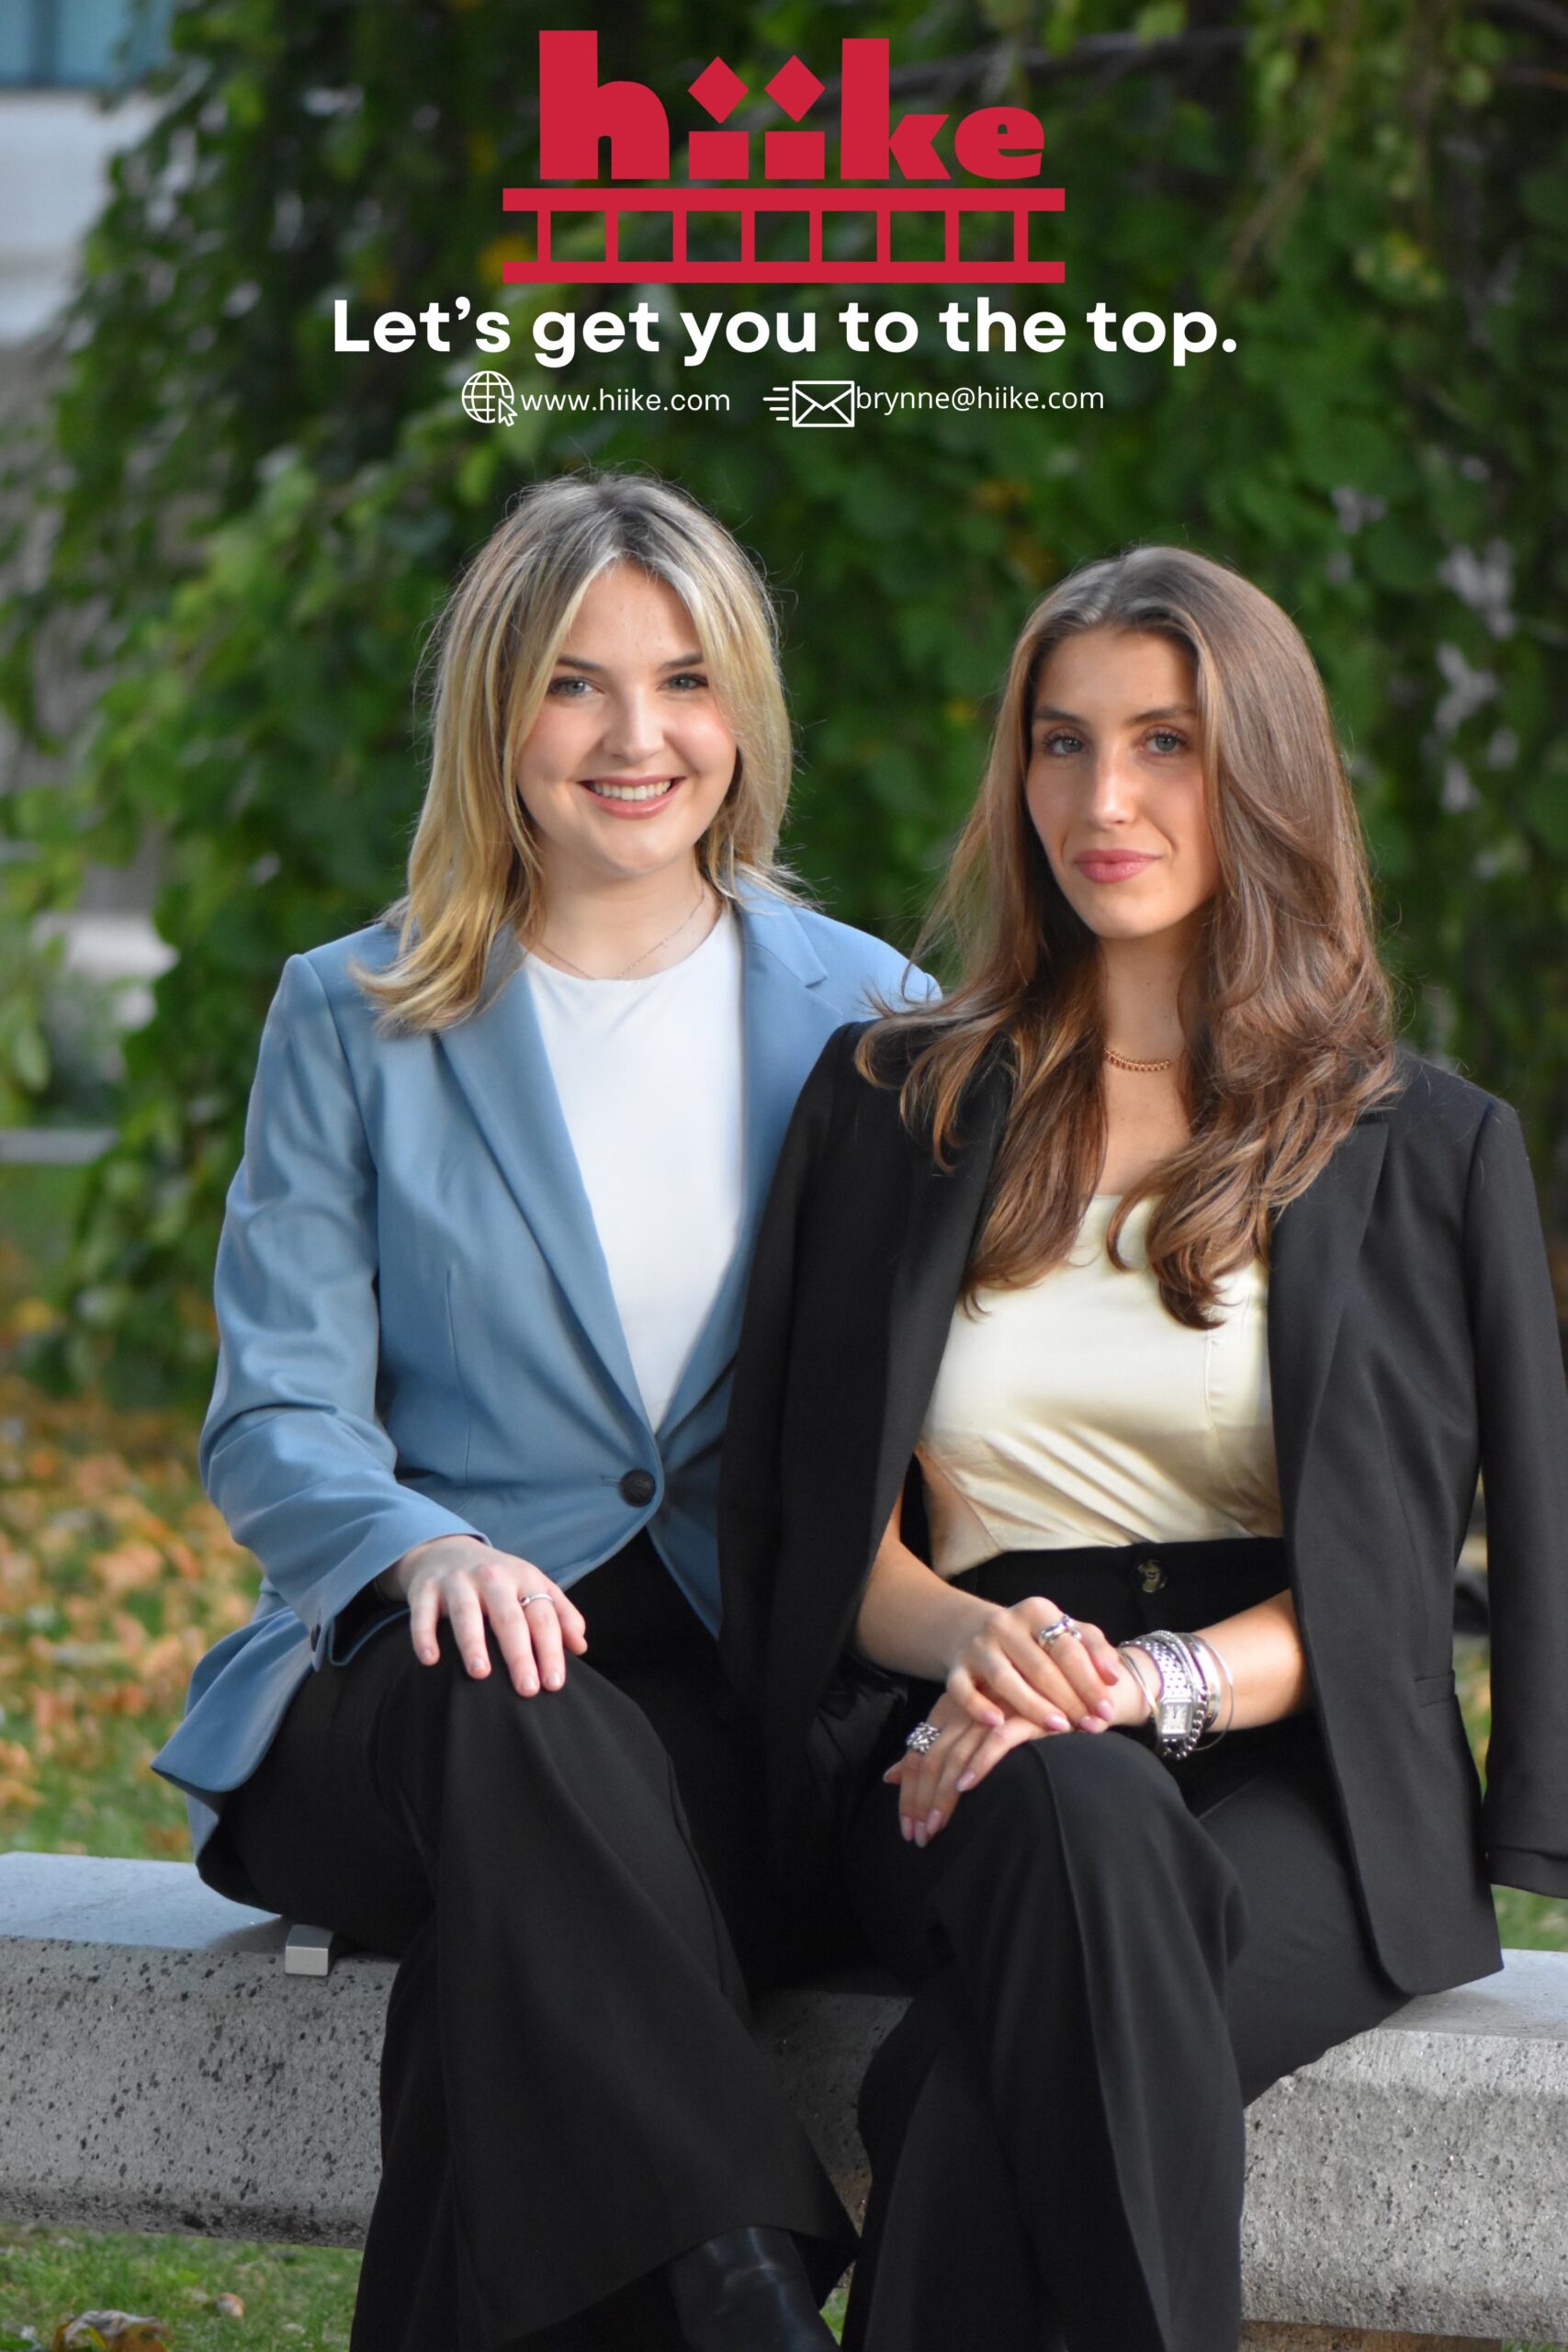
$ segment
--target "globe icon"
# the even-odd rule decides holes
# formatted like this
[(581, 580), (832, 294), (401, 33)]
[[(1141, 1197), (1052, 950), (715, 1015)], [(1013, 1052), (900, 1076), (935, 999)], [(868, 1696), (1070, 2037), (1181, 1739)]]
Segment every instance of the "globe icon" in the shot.
[(489, 424), (499, 423), (511, 426), (515, 419), (513, 387), (506, 377), (497, 371), (482, 370), (473, 375), (464, 383), (461, 392), (462, 403), (467, 413), (474, 421)]

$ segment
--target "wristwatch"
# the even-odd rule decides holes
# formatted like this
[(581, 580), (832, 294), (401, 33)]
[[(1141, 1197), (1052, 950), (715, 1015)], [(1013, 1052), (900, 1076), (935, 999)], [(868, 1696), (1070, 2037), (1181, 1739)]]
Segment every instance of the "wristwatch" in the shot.
[(1160, 1690), (1153, 1710), (1152, 1725), (1159, 1753), (1166, 1758), (1179, 1758), (1190, 1754), (1206, 1728), (1209, 1710), (1209, 1695), (1183, 1643), (1155, 1634), (1128, 1641), (1123, 1646), (1141, 1649), (1151, 1657), (1159, 1678)]

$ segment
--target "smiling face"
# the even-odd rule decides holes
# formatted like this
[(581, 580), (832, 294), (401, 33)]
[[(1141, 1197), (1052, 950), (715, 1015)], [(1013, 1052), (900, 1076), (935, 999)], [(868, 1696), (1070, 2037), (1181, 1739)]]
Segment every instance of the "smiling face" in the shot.
[(591, 582), (559, 652), (538, 714), (514, 761), (514, 782), (534, 827), (546, 879), (584, 888), (695, 873), (695, 847), (723, 803), (737, 765), (738, 746), (719, 710), (687, 606), (670, 585), (630, 564), (618, 563)]
[(1200, 912), (1216, 890), (1220, 868), (1207, 813), (1192, 662), (1183, 649), (1161, 635), (1096, 628), (1066, 637), (1043, 662), (1032, 695), (1026, 797), (1029, 813), (1060, 888), (1085, 923), (1105, 942), (1196, 932)]

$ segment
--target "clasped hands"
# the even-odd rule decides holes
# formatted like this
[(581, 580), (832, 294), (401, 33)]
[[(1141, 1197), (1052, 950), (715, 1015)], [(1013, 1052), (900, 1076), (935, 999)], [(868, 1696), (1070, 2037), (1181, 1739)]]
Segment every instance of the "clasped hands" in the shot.
[(448, 1617), (462, 1661), (469, 1676), (482, 1679), (491, 1671), (486, 1620), (520, 1696), (562, 1687), (568, 1653), (581, 1655), (588, 1648), (584, 1618), (566, 1593), (532, 1563), (465, 1534), (438, 1536), (410, 1548), (377, 1583), (387, 1598), (389, 1587), (410, 1602), (410, 1636), (420, 1662), (432, 1666), (439, 1657), (437, 1628), (441, 1615)]
[(1149, 1711), (1146, 1695), (1100, 1627), (1077, 1620), (1077, 1639), (1066, 1634), (1046, 1646), (1037, 1637), (1064, 1612), (1046, 1598), (1032, 1597), (1007, 1608), (998, 1606), (959, 1648), (950, 1666), (945, 1690), (925, 1718), (942, 1735), (925, 1753), (908, 1750), (883, 1777), (897, 1790), (901, 1834), (922, 1847), (951, 1819), (961, 1796), (975, 1787), (1013, 1748), (1032, 1740), (1075, 1731), (1093, 1734), (1142, 1723)]

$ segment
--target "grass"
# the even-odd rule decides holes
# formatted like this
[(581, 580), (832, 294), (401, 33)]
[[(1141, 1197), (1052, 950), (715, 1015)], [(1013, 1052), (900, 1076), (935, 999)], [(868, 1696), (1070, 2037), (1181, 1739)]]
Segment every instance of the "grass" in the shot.
[(346, 2346), (359, 2258), (353, 2253), (162, 2236), (152, 2237), (0, 2227), (0, 2348), (12, 2337), (26, 2343), (28, 2327), (45, 2346), (60, 2320), (86, 2307), (117, 2310), (165, 2322), (172, 2352), (240, 2352), (243, 2346), (316, 2352)]
[[(0, 1170), (0, 1848), (168, 1859), (188, 1853), (183, 1800), (147, 1766), (179, 1715), (189, 1669), (211, 1642), (250, 1615), (256, 1570), (201, 1494), (195, 1469), (195, 1430), (188, 1416), (117, 1411), (96, 1398), (54, 1400), (5, 1369), (6, 1347), (47, 1312), (32, 1295), (31, 1269), (59, 1248), (71, 1199), (58, 1171)], [(0, 2352), (50, 2341), (62, 2319), (88, 2308), (113, 2308), (164, 2320), (176, 2352), (240, 2352), (243, 2346), (315, 2352), (347, 2344), (359, 2256), (336, 2250), (0, 2225)], [(1568, 1903), (1502, 1889), (1495, 1899), (1506, 1945), (1568, 1950)], [(1458, 1672), (1468, 1727), (1480, 1753), (1490, 1722), (1484, 1645), (1465, 1644)], [(1508, 2346), (1506, 2352), (1553, 2352), (1551, 2347)]]
[(40, 1269), (47, 1273), (62, 1262), (88, 1173), (85, 1167), (47, 1167), (0, 1163), (0, 1306), (10, 1310), (30, 1295)]

